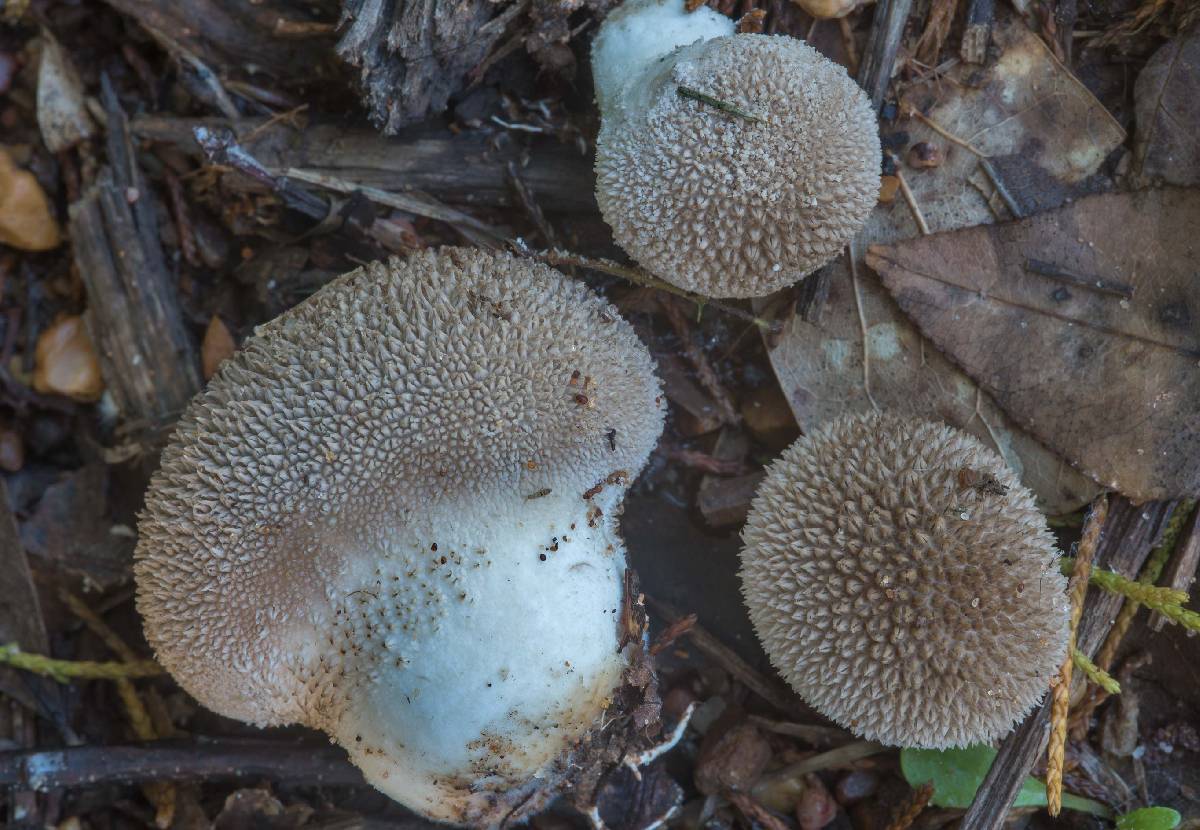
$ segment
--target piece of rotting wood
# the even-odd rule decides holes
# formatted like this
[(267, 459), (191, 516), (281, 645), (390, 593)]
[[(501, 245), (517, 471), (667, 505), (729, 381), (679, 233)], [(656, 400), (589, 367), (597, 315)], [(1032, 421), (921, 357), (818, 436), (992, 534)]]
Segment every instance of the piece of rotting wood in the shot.
[(864, 55), (856, 78), (870, 98), (877, 111), (886, 93), (893, 71), (898, 50), (912, 5), (912, 0), (878, 0)]
[[(1009, 810), (1026, 777), (1045, 748), (1048, 737), (1050, 700), (1048, 696), (1002, 744), (996, 758), (961, 823), (961, 830), (998, 830), (1004, 823)], [(1134, 505), (1122, 496), (1111, 502), (1108, 516), (1095, 558), (1096, 567), (1107, 568), (1130, 578), (1135, 578), (1179, 502), (1155, 501)], [(1077, 631), (1076, 648), (1092, 658), (1100, 647), (1123, 602), (1119, 595), (1090, 589)]]
[[(1196, 578), (1197, 568), (1200, 563), (1200, 507), (1196, 507), (1193, 512), (1178, 540), (1175, 549), (1159, 583), (1166, 587), (1189, 592)], [(1151, 624), (1155, 631), (1161, 631), (1168, 621), (1166, 617), (1156, 613), (1152, 617)]]
[(128, 123), (107, 77), (102, 79), (101, 100), (107, 113), (109, 165), (99, 173), (96, 183), (69, 209), (73, 252), (88, 293), (87, 325), (98, 352), (106, 384), (127, 422), (151, 432), (168, 426), (202, 385), (197, 357), (182, 318), (172, 274), (168, 271), (158, 237), (157, 219), (146, 181), (138, 167)]
[[(189, 119), (144, 115), (133, 120), (133, 133), (138, 139), (166, 143), (199, 158), (205, 157), (194, 136), (198, 126), (214, 132), (232, 128), (242, 147), (269, 170), (280, 174), (292, 167), (330, 176), (362, 186), (393, 192), (422, 191), (454, 204), (487, 207), (521, 207), (512, 187), (508, 164), (516, 161), (522, 182), (537, 196), (539, 205), (548, 212), (596, 214), (591, 161), (573, 146), (550, 140), (538, 140), (534, 151), (525, 156), (524, 145), (472, 130), (458, 135), (430, 123), (412, 126), (389, 138), (369, 129), (348, 129), (336, 123), (325, 123), (315, 114), (310, 125), (300, 132), (280, 122), (266, 127), (267, 119)], [(233, 180), (233, 187), (253, 183)]]
[(985, 62), (988, 47), (990, 43), (995, 10), (995, 0), (970, 0), (967, 10), (966, 21), (960, 48), (960, 56), (966, 63), (981, 64)]

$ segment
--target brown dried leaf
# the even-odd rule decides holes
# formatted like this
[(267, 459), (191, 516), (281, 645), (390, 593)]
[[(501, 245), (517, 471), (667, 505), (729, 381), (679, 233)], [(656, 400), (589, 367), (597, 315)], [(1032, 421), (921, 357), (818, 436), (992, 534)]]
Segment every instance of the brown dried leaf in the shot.
[(228, 328), (218, 315), (213, 315), (202, 342), (201, 353), (202, 370), (205, 381), (210, 380), (216, 373), (223, 361), (233, 355), (236, 350), (236, 345)]
[(49, 203), (45, 192), (32, 174), (17, 167), (6, 150), (0, 147), (0, 243), (28, 251), (45, 251), (57, 247), (62, 241), (61, 233), (57, 222), (51, 213)]
[[(972, 228), (870, 249), (867, 259), (900, 305), (932, 340), (981, 384), (1017, 422), (1101, 482), (1138, 501), (1193, 496), (1200, 492), (1200, 272), (1197, 267), (1196, 229), (1200, 227), (1200, 189), (1165, 189), (1086, 197), (1066, 207), (1016, 223)], [(1121, 297), (1121, 285), (1131, 288), (1131, 296)]]
[(1154, 181), (1178, 185), (1200, 184), (1200, 46), (1200, 27), (1181, 35), (1158, 50), (1139, 74), (1134, 90), (1137, 127), (1132, 171), (1134, 179), (1140, 186)]
[[(875, 406), (948, 423), (967, 430), (998, 450), (1051, 514), (1069, 512), (1090, 501), (1098, 488), (1009, 420), (986, 394), (931, 346), (897, 308), (876, 278), (860, 264), (867, 243), (913, 238), (920, 232), (903, 197), (890, 204), (877, 206), (855, 246), (855, 269), (842, 257), (831, 264), (828, 300), (818, 321), (794, 320), (770, 351), (773, 366), (802, 430), (808, 432), (844, 412), (863, 412)], [(1050, 54), (1043, 43), (1019, 21), (998, 11), (995, 39), (1001, 57), (985, 70), (964, 66), (951, 70), (950, 77), (909, 92), (920, 109), (933, 101), (927, 116), (989, 157), (1026, 211), (1059, 204), (1124, 140), (1123, 132), (1100, 103)], [(1002, 205), (992, 192), (975, 155), (913, 118), (902, 125), (912, 143), (926, 141), (946, 147), (945, 163), (936, 168), (905, 174), (929, 228), (939, 231), (990, 223)], [(992, 198), (990, 202), (972, 183), (981, 184)]]
[(66, 316), (40, 334), (37, 342), (34, 387), (38, 392), (66, 396), (80, 401), (89, 402), (97, 400), (105, 388), (96, 352), (81, 316)]
[(37, 88), (37, 119), (44, 142), (49, 150), (56, 153), (68, 149), (94, 134), (95, 126), (86, 108), (82, 83), (70, 59), (52, 36), (45, 32), (43, 36)]

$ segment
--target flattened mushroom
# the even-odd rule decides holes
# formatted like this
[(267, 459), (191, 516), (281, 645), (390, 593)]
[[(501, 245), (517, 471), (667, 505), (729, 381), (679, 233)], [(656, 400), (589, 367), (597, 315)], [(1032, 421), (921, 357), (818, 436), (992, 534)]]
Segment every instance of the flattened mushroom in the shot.
[(778, 672), (817, 710), (863, 737), (904, 747), (946, 748), (990, 741), (1007, 733), (1042, 697), (1065, 655), (1069, 622), (1069, 606), (1053, 540), (1029, 493), (999, 456), (968, 434), (941, 425), (878, 413), (844, 417), (797, 441), (772, 466), (753, 503), (743, 538), (741, 584), (754, 626)]
[(619, 643), (625, 559), (615, 519), (628, 483), (641, 470), (662, 428), (663, 411), (649, 353), (613, 308), (584, 287), (543, 266), (469, 250), (448, 249), (352, 271), (255, 333), (187, 410), (147, 495), (136, 556), (137, 602), (159, 660), (198, 701), (224, 715), (261, 725), (298, 722), (324, 730), (347, 750), (372, 785), (429, 818), (476, 826), (516, 820), (542, 807), (567, 777), (575, 745), (588, 734), (613, 696), (628, 660)]
[(733, 22), (709, 9), (685, 12), (683, 0), (628, 0), (605, 21), (593, 45), (592, 61), (602, 121), (596, 160), (598, 202), (618, 244), (649, 271), (681, 287), (715, 297), (756, 297), (794, 283), (833, 258), (862, 226), (878, 197), (881, 155), (877, 124), (869, 99), (842, 68), (802, 42), (789, 37), (733, 33)]

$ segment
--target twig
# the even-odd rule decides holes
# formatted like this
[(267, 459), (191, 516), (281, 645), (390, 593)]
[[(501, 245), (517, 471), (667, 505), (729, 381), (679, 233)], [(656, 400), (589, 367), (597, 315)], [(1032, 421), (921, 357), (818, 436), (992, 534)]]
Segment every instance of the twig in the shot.
[(137, 784), (150, 781), (225, 780), (253, 780), (263, 778), (285, 781), (290, 785), (360, 786), (364, 784), (361, 773), (347, 761), (344, 752), (327, 744), (295, 743), (273, 740), (220, 738), (191, 740), (175, 740), (127, 745), (92, 745), (52, 750), (0, 752), (0, 790), (17, 786), (44, 792), (62, 788), (101, 787), (117, 784)]
[[(696, 623), (686, 634), (696, 647), (747, 688), (780, 711), (799, 714), (803, 712), (791, 694), (776, 683), (763, 676), (702, 626)], [(652, 612), (670, 625), (684, 616), (669, 603), (647, 596), (646, 603)]]
[(853, 30), (849, 17), (841, 17), (838, 20), (842, 40), (847, 53), (847, 66), (849, 73), (853, 76), (858, 72), (860, 65), (860, 59), (854, 37)]
[(893, 73), (896, 57), (913, 0), (879, 0), (875, 12), (863, 59), (857, 74), (858, 81), (870, 98), (874, 108), (878, 109), (883, 100)]
[(961, 43), (960, 55), (965, 62), (973, 64), (980, 64), (984, 63), (990, 41), (996, 0), (970, 0), (967, 10), (965, 27)]
[(1108, 512), (1108, 496), (1103, 494), (1095, 504), (1085, 524), (1077, 550), (1070, 592), (1071, 612), (1067, 654), (1060, 669), (1057, 682), (1052, 689), (1051, 730), (1047, 759), (1046, 786), (1048, 809), (1051, 816), (1057, 816), (1061, 812), (1063, 770), (1064, 766), (1067, 722), (1073, 662), (1072, 656), (1076, 650), (1076, 633), (1082, 614), (1092, 564)]
[(756, 715), (750, 715), (748, 719), (753, 724), (764, 730), (796, 738), (814, 746), (835, 746), (852, 742), (853, 738), (850, 733), (836, 727), (776, 721)]
[[(741, 420), (732, 398), (721, 382), (705, 351), (697, 346), (692, 336), (691, 330), (678, 298), (673, 295), (665, 294), (660, 296), (659, 304), (679, 342), (684, 356), (695, 370), (697, 379), (712, 398), (718, 409), (722, 422), (726, 424), (736, 424)], [(735, 475), (745, 471), (740, 461), (735, 464), (736, 470), (726, 473)]]
[[(1195, 513), (1195, 502), (1185, 502), (1173, 513), (1159, 543), (1152, 552), (1138, 579), (1139, 583), (1146, 586), (1155, 586), (1180, 539), (1181, 533), (1189, 517)], [(1096, 658), (1097, 665), (1106, 671), (1110, 669), (1121, 641), (1130, 627), (1141, 604), (1139, 600), (1131, 598), (1123, 607)], [(1151, 600), (1164, 600), (1168, 603), (1183, 605), (1188, 601), (1187, 592), (1178, 587), (1166, 586), (1163, 593), (1156, 594)]]
[(888, 748), (876, 742), (862, 740), (853, 742), (788, 765), (763, 777), (754, 785), (754, 792), (760, 793), (780, 782), (798, 778), (824, 770), (844, 767), (862, 759), (888, 750)]
[(396, 193), (347, 181), (313, 171), (294, 168), (288, 168), (284, 173), (285, 179), (294, 179), (340, 193), (360, 193), (370, 201), (410, 213), (448, 223), (475, 244), (492, 249), (498, 249), (508, 239), (503, 233), (470, 215), (441, 203), (426, 194)]
[(910, 188), (900, 168), (899, 163), (897, 163), (894, 174), (897, 178), (901, 192), (909, 208), (912, 213), (919, 230), (922, 235), (929, 235), (931, 231), (926, 221), (913, 193)]
[(721, 111), (741, 118), (751, 122), (760, 123), (763, 119), (746, 112), (732, 104), (721, 100), (695, 89), (684, 86), (677, 86), (677, 94), (681, 97), (698, 101)]
[(73, 679), (95, 679), (110, 680), (133, 679), (163, 675), (165, 671), (154, 660), (140, 660), (133, 663), (61, 660), (38, 654), (22, 652), (16, 644), (0, 645), (0, 663), (16, 668), (52, 678), (64, 684)]
[[(1200, 509), (1191, 509), (1191, 518), (1186, 527), (1165, 570), (1163, 578), (1168, 587), (1183, 590), (1189, 589), (1195, 579), (1198, 564), (1200, 564)], [(1155, 631), (1161, 631), (1167, 620), (1159, 615), (1155, 615), (1151, 624)]]
[(622, 278), (634, 284), (668, 292), (692, 302), (701, 308), (710, 306), (732, 316), (752, 324), (769, 333), (777, 333), (781, 324), (760, 318), (737, 307), (692, 293), (665, 282), (643, 271), (622, 266), (610, 260), (586, 257), (560, 250), (532, 251), (518, 247), (517, 253), (553, 266), (578, 267)]
[(932, 798), (934, 791), (933, 782), (926, 782), (916, 789), (900, 806), (885, 830), (908, 830), (924, 810)]
[(696, 625), (698, 618), (696, 614), (692, 613), (678, 619), (669, 625), (659, 634), (649, 649), (649, 655), (654, 656), (666, 650), (680, 637), (686, 634)]

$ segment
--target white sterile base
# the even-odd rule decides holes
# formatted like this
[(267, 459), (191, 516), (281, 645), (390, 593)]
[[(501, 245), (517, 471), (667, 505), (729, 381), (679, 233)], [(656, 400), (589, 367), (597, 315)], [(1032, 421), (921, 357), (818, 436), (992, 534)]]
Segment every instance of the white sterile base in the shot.
[(615, 117), (626, 104), (625, 97), (627, 92), (645, 83), (655, 63), (679, 47), (735, 33), (735, 25), (731, 19), (703, 6), (692, 13), (685, 10), (684, 0), (627, 0), (606, 19), (592, 45), (592, 64), (597, 101), (604, 117)]
[(352, 692), (326, 714), (326, 728), (349, 752), (370, 783), (397, 800), (436, 819), (481, 827), (498, 822), (530, 795), (555, 784), (566, 770), (571, 748), (592, 728), (610, 701), (626, 663), (618, 648), (625, 555), (617, 533), (615, 513), (624, 487), (610, 487), (587, 502), (576, 492), (516, 498), (505, 504), (480, 504), (390, 535), (383, 557), (376, 550), (361, 559), (367, 565), (346, 575), (332, 600), (343, 647), (353, 652), (340, 667), (351, 679)]

